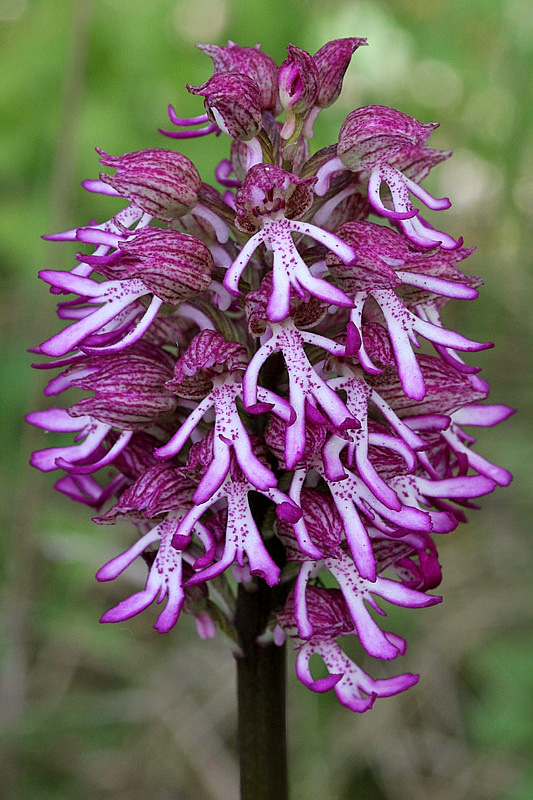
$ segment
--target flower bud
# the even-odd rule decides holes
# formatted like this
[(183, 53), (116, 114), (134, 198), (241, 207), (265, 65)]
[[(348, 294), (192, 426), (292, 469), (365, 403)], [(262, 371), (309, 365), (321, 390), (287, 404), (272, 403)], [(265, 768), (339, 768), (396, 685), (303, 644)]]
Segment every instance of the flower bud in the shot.
[(312, 57), (317, 68), (319, 77), (319, 89), (315, 104), (321, 108), (325, 108), (333, 104), (337, 99), (341, 91), (343, 78), (353, 53), (359, 46), (367, 44), (367, 40), (363, 38), (347, 38), (330, 41), (326, 44)]
[(239, 46), (230, 41), (226, 47), (208, 44), (200, 44), (196, 45), (200, 50), (208, 55), (212, 59), (216, 74), (228, 72), (240, 73), (249, 77), (259, 88), (261, 99), (261, 106), (262, 110), (274, 109), (277, 103), (277, 78), (278, 68), (273, 59), (261, 50), (259, 44), (252, 48)]
[(102, 164), (113, 167), (118, 171), (115, 175), (100, 174), (100, 179), (147, 213), (160, 220), (170, 221), (187, 213), (194, 207), (197, 201), (197, 195), (201, 185), (201, 178), (194, 164), (185, 156), (176, 152), (155, 148), (126, 154), (117, 157), (108, 155), (103, 150), (97, 150)]
[(370, 169), (382, 163), (387, 163), (405, 147), (423, 144), (439, 123), (422, 123), (403, 113), (391, 108), (380, 106), (367, 106), (355, 110), (348, 115), (340, 129), (337, 155), (345, 166), (352, 171), (358, 171)]
[(225, 133), (235, 139), (246, 141), (253, 139), (259, 132), (262, 126), (261, 97), (257, 84), (246, 75), (234, 72), (217, 73), (207, 82), (198, 87), (186, 86), (191, 94), (205, 96), (204, 104), (209, 118)]
[(292, 45), (288, 45), (288, 58), (284, 61), (279, 70), (278, 80), (280, 101), (283, 109), (291, 111), (296, 114), (305, 114), (315, 103), (319, 87), (319, 75), (317, 67), (309, 53)]

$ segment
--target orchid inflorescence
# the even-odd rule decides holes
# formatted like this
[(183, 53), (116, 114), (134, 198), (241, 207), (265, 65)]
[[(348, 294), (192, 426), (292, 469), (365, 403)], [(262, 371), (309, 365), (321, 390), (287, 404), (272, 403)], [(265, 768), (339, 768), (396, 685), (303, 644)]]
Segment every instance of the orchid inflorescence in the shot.
[[(297, 677), (318, 693), (333, 688), (341, 703), (355, 711), (367, 711), (377, 697), (398, 694), (418, 681), (412, 673), (374, 680), (348, 657), (337, 640), (355, 635), (370, 657), (388, 660), (406, 652), (405, 639), (380, 627), (368, 608), (385, 615), (377, 600), (412, 608), (434, 605), (442, 599), (429, 592), (442, 580), (434, 535), (453, 531), (474, 499), (510, 482), (510, 473), (477, 455), (463, 426), (493, 426), (513, 413), (507, 406), (483, 404), (490, 387), (459, 355), (492, 347), (445, 328), (440, 313), (451, 298), (474, 300), (481, 280), (463, 274), (458, 265), (473, 251), (421, 218), (419, 206), (443, 211), (451, 202), (431, 196), (420, 184), (433, 167), (452, 155), (425, 145), (436, 125), (420, 122), (392, 108), (375, 105), (352, 110), (341, 126), (338, 142), (311, 155), (309, 145), (318, 113), (336, 101), (353, 52), (367, 40), (351, 37), (329, 42), (313, 56), (291, 44), (282, 67), (257, 47), (198, 45), (213, 60), (215, 75), (189, 92), (204, 98), (205, 113), (185, 120), (168, 108), (175, 130), (162, 132), (175, 140), (224, 134), (231, 138), (230, 156), (216, 167), (216, 188), (203, 182), (195, 165), (185, 155), (166, 149), (150, 149), (114, 157), (99, 150), (101, 164), (116, 171), (84, 182), (87, 191), (115, 196), (122, 206), (112, 218), (44, 238), (93, 245), (70, 272), (45, 270), (39, 275), (60, 298), (57, 315), (68, 325), (33, 351), (54, 358), (39, 368), (61, 370), (44, 392), (52, 397), (74, 387), (93, 393), (70, 407), (30, 413), (29, 422), (46, 430), (75, 433), (74, 444), (34, 452), (31, 464), (44, 471), (62, 470), (56, 489), (96, 510), (112, 499), (115, 505), (93, 520), (102, 526), (129, 519), (140, 538), (97, 571), (98, 581), (114, 580), (139, 556), (149, 566), (146, 586), (103, 614), (102, 622), (122, 622), (156, 602), (166, 604), (153, 627), (167, 633), (183, 611), (193, 613), (200, 638), (212, 637), (218, 625), (239, 653), (239, 638), (234, 625), (237, 583), (253, 588), (259, 580), (284, 589), (260, 641), (281, 645), (288, 636), (295, 644)], [(311, 656), (321, 656), (327, 671), (325, 678), (312, 676)], [(432, 344), (419, 352), (419, 338)]]

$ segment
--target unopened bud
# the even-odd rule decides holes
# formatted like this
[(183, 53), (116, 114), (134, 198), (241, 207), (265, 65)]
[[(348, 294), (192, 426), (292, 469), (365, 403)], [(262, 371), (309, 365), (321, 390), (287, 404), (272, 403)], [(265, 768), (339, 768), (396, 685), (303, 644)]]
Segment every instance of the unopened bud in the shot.
[(360, 46), (367, 44), (367, 40), (363, 38), (347, 38), (330, 41), (326, 44), (312, 57), (317, 68), (319, 77), (319, 89), (315, 104), (321, 108), (325, 108), (333, 104), (337, 99), (341, 91), (344, 75), (348, 67), (353, 53)]
[(305, 114), (315, 103), (319, 86), (319, 76), (317, 67), (309, 53), (292, 45), (288, 45), (288, 57), (280, 67), (278, 79), (280, 101), (283, 108), (291, 111), (295, 114)]
[(259, 90), (255, 82), (244, 74), (232, 72), (216, 73), (209, 81), (198, 87), (187, 86), (190, 93), (205, 97), (204, 103), (208, 116), (223, 132), (235, 139), (246, 141), (253, 139), (259, 132), (262, 126), (261, 99)]
[(259, 88), (261, 99), (261, 106), (263, 110), (274, 109), (277, 103), (277, 78), (278, 68), (273, 59), (261, 50), (259, 44), (252, 48), (248, 47), (241, 47), (230, 41), (226, 47), (208, 44), (200, 44), (196, 45), (200, 50), (208, 55), (212, 59), (216, 74), (228, 72), (240, 73), (249, 77)]

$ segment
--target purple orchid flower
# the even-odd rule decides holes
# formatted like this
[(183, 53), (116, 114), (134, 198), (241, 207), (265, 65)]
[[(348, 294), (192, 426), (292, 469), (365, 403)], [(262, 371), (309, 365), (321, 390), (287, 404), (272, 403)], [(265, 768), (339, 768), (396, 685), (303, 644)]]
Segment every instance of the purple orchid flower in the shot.
[[(324, 164), (317, 173), (318, 181), (316, 190), (321, 196), (326, 192), (332, 175), (344, 169), (356, 172), (368, 172), (368, 198), (377, 213), (396, 222), (408, 239), (420, 247), (433, 247), (437, 244), (446, 249), (454, 249), (461, 244), (445, 233), (436, 231), (427, 223), (418, 217), (419, 211), (410, 202), (409, 193), (413, 194), (431, 210), (443, 210), (449, 208), (451, 204), (448, 198), (437, 199), (401, 171), (401, 165), (393, 166), (405, 152), (409, 152), (409, 160), (414, 161), (412, 149), (416, 149), (418, 162), (423, 159), (427, 149), (429, 162), (434, 162), (434, 152), (425, 147), (425, 141), (439, 124), (433, 123), (422, 123), (396, 110), (381, 106), (369, 106), (354, 110), (348, 116), (341, 127), (336, 156)], [(381, 198), (380, 189), (385, 182), (391, 196), (392, 208), (387, 207)]]
[(57, 289), (78, 294), (80, 299), (91, 304), (103, 304), (95, 311), (88, 306), (79, 320), (40, 346), (37, 351), (47, 355), (62, 356), (82, 344), (94, 333), (106, 333), (106, 326), (114, 324), (119, 332), (124, 321), (119, 315), (141, 297), (152, 294), (151, 302), (139, 321), (116, 342), (100, 346), (97, 352), (109, 352), (122, 349), (140, 339), (154, 320), (163, 303), (175, 304), (198, 294), (210, 286), (213, 259), (208, 248), (194, 237), (164, 229), (144, 228), (132, 238), (122, 239), (117, 235), (95, 229), (78, 230), (78, 238), (91, 243), (109, 245), (117, 249), (109, 256), (85, 256), (84, 261), (108, 277), (118, 273), (119, 278), (101, 283), (70, 273), (45, 270), (40, 272), (40, 277)]
[[(133, 434), (132, 430), (123, 431), (117, 440), (109, 450), (102, 452), (100, 447), (111, 430), (112, 426), (98, 421), (87, 415), (76, 418), (70, 415), (66, 409), (52, 408), (45, 411), (32, 412), (25, 417), (28, 422), (49, 431), (58, 432), (77, 432), (76, 441), (83, 439), (82, 443), (69, 446), (47, 448), (47, 449), (34, 452), (30, 464), (45, 472), (59, 468), (79, 474), (84, 474), (96, 471), (110, 463), (127, 445)], [(97, 460), (85, 463), (91, 456), (95, 456)]]
[[(31, 351), (53, 359), (37, 368), (59, 370), (44, 389), (48, 398), (76, 388), (78, 397), (69, 407), (31, 412), (26, 420), (46, 432), (75, 434), (73, 444), (53, 444), (32, 454), (31, 464), (44, 471), (60, 471), (55, 488), (66, 497), (97, 510), (96, 524), (131, 523), (137, 530), (136, 542), (97, 571), (98, 581), (115, 580), (139, 557), (149, 567), (145, 584), (102, 615), (102, 622), (124, 622), (156, 602), (165, 604), (154, 627), (161, 633), (171, 630), (183, 613), (193, 614), (200, 638), (210, 638), (220, 626), (237, 655), (243, 656), (241, 600), (234, 583), (267, 593), (271, 612), (254, 642), (281, 644), (287, 637), (295, 642), (297, 677), (314, 692), (333, 690), (342, 704), (357, 713), (414, 685), (419, 677), (410, 673), (375, 680), (348, 657), (338, 640), (354, 636), (370, 656), (387, 662), (405, 653), (406, 640), (379, 625), (372, 612), (383, 616), (382, 601), (403, 608), (430, 608), (442, 599), (430, 593), (442, 581), (436, 540), (466, 521), (476, 499), (511, 481), (511, 473), (480, 455), (469, 426), (492, 427), (514, 413), (506, 405), (485, 404), (490, 386), (461, 355), (490, 348), (443, 326), (442, 309), (453, 300), (475, 300), (482, 282), (459, 269), (474, 250), (428, 225), (414, 201), (436, 211), (448, 208), (451, 201), (434, 197), (419, 185), (450, 154), (426, 146), (436, 123), (422, 123), (397, 110), (376, 105), (355, 109), (344, 119), (337, 141), (312, 154), (310, 144), (319, 112), (337, 100), (353, 53), (367, 41), (353, 36), (326, 43), (314, 56), (291, 44), (281, 67), (259, 47), (198, 45), (213, 61), (214, 75), (190, 92), (203, 98), (206, 113), (183, 119), (169, 105), (169, 117), (177, 130), (163, 133), (174, 140), (226, 133), (231, 141), (214, 174), (219, 188), (206, 184), (192, 160), (173, 150), (152, 148), (111, 156), (97, 149), (102, 164), (116, 171), (82, 183), (87, 191), (114, 197), (125, 205), (113, 217), (44, 238), (92, 245), (93, 252), (78, 255), (72, 271), (43, 270), (39, 275), (60, 298), (56, 316), (67, 325)], [(325, 663), (327, 677), (312, 676), (316, 656)], [(418, 352), (420, 338), (433, 345), (433, 355)]]
[[(293, 627), (294, 613), (294, 596), (290, 595), (282, 612), (278, 613), (279, 627), (278, 640), (284, 637), (284, 632), (296, 640), (297, 657), (296, 664), (296, 671), (299, 678), (308, 688), (318, 692), (325, 692), (333, 688), (340, 702), (353, 711), (361, 713), (371, 708), (377, 697), (387, 697), (408, 689), (418, 681), (418, 676), (409, 673), (386, 679), (374, 680), (359, 667), (343, 652), (335, 639), (354, 632), (353, 622), (347, 612), (347, 607), (339, 590), (309, 587), (309, 613), (314, 633), (308, 641), (300, 641)], [(327, 677), (317, 679), (313, 678), (310, 668), (311, 657), (316, 654), (320, 655), (329, 672)], [(396, 646), (396, 652), (403, 654), (406, 648), (405, 641), (393, 634), (388, 634)]]
[(224, 286), (234, 297), (239, 295), (238, 282), (255, 250), (263, 243), (273, 255), (273, 290), (267, 309), (267, 317), (272, 322), (279, 322), (289, 315), (291, 285), (302, 297), (306, 292), (327, 302), (344, 307), (351, 307), (352, 303), (349, 297), (330, 283), (314, 277), (300, 255), (290, 233), (309, 236), (327, 247), (338, 255), (344, 263), (354, 262), (355, 256), (354, 251), (337, 237), (312, 224), (299, 222), (294, 216), (301, 216), (312, 204), (312, 181), (301, 179), (271, 165), (258, 165), (249, 171), (246, 181), (238, 192), (235, 201), (238, 210), (236, 221), (240, 228), (247, 231), (260, 226), (260, 230), (250, 238), (228, 270), (224, 279)]

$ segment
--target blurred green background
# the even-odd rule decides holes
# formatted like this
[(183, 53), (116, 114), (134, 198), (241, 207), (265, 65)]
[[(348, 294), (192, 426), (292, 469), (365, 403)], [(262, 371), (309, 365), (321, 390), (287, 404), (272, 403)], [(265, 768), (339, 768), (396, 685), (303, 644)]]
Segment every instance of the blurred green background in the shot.
[[(421, 671), (420, 684), (405, 695), (377, 702), (374, 710), (360, 718), (339, 706), (334, 696), (315, 696), (300, 685), (290, 669), (290, 738), (293, 797), (308, 800), (528, 800), (533, 796), (531, 770), (533, 681), (530, 607), (533, 427), (531, 423), (532, 325), (531, 234), (533, 164), (531, 76), (533, 21), (526, 0), (326, 0), (196, 0), (0, 0), (0, 246), (2, 354), (1, 494), (2, 510), (0, 795), (10, 800), (230, 800), (237, 797), (234, 666), (221, 641), (199, 642), (189, 617), (165, 637), (152, 631), (153, 609), (121, 626), (99, 626), (100, 613), (129, 592), (144, 576), (131, 570), (115, 585), (95, 585), (94, 571), (130, 541), (130, 530), (93, 526), (86, 512), (52, 491), (53, 479), (27, 467), (30, 450), (45, 447), (44, 434), (23, 424), (23, 413), (47, 405), (41, 395), (46, 376), (32, 371), (26, 349), (55, 333), (54, 301), (36, 277), (37, 269), (70, 267), (76, 247), (42, 242), (39, 234), (107, 218), (116, 206), (83, 191), (78, 182), (99, 173), (95, 145), (113, 154), (171, 144), (156, 132), (166, 125), (166, 105), (171, 101), (182, 115), (201, 113), (200, 100), (187, 94), (183, 83), (199, 84), (211, 75), (211, 61), (192, 46), (196, 42), (255, 44), (257, 40), (281, 64), (288, 41), (313, 52), (331, 38), (366, 35), (371, 45), (355, 53), (340, 101), (316, 123), (316, 148), (334, 141), (343, 118), (356, 105), (389, 104), (420, 119), (442, 123), (429, 144), (455, 150), (454, 158), (437, 168), (426, 185), (438, 195), (450, 195), (454, 207), (440, 217), (445, 230), (479, 249), (465, 266), (486, 283), (476, 303), (456, 303), (446, 321), (471, 337), (497, 343), (478, 359), (493, 387), (492, 400), (516, 406), (521, 412), (499, 428), (480, 434), (480, 451), (515, 472), (513, 485), (484, 499), (482, 511), (471, 512), (471, 524), (440, 540), (445, 603), (433, 609), (391, 614), (391, 628), (408, 636), (411, 647), (397, 671)], [(188, 142), (181, 150), (195, 160), (206, 182), (228, 144), (221, 139)], [(378, 676), (380, 666), (366, 664)]]

